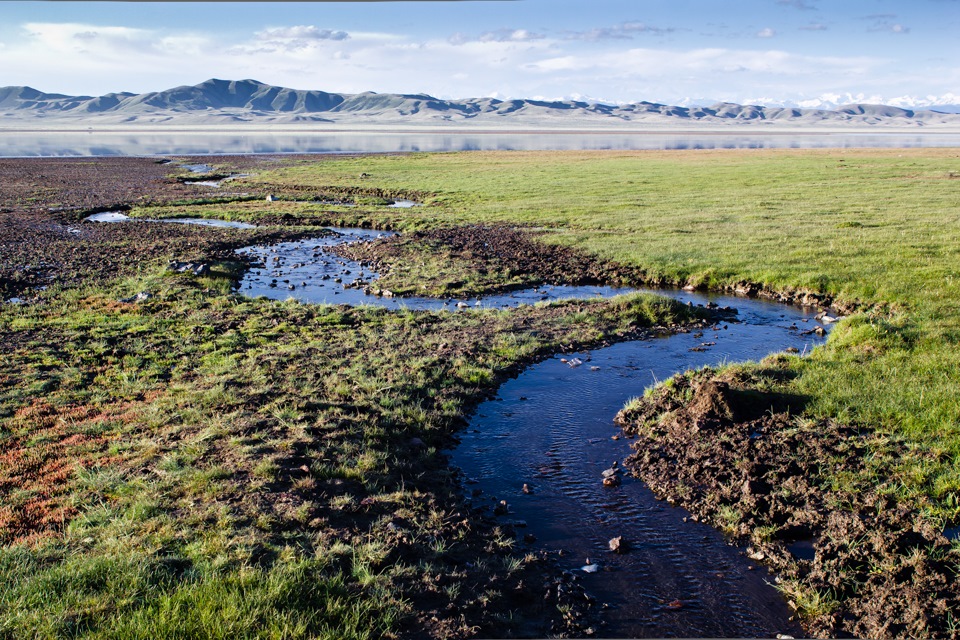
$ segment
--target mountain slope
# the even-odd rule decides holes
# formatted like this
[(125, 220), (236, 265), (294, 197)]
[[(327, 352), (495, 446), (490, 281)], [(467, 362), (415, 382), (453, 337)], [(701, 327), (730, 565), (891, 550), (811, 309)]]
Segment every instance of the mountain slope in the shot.
[(719, 103), (708, 107), (667, 105), (649, 102), (615, 105), (579, 101), (503, 100), (488, 98), (445, 100), (422, 94), (385, 94), (375, 93), (343, 94), (279, 87), (248, 79), (238, 81), (211, 79), (196, 85), (187, 85), (145, 94), (113, 93), (100, 96), (71, 96), (43, 92), (24, 86), (0, 87), (0, 125), (38, 120), (107, 124), (194, 124), (247, 123), (280, 124), (320, 122), (347, 124), (421, 124), (481, 122), (490, 125), (508, 123), (529, 126), (617, 126), (621, 123), (665, 126), (689, 123), (704, 123), (720, 125), (761, 123), (802, 126), (815, 125), (835, 126), (888, 125), (907, 127), (946, 125), (960, 128), (960, 115), (879, 105), (851, 104), (832, 110)]

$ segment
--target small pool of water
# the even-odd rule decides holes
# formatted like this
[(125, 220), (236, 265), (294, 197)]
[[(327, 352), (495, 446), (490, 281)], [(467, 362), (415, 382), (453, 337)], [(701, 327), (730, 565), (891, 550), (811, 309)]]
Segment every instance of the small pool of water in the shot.
[(112, 211), (93, 214), (85, 218), (86, 221), (94, 222), (115, 223), (134, 221), (157, 223), (163, 223), (186, 224), (222, 228), (252, 229), (257, 227), (251, 224), (242, 222), (200, 218), (170, 218), (160, 219), (132, 218), (120, 212)]

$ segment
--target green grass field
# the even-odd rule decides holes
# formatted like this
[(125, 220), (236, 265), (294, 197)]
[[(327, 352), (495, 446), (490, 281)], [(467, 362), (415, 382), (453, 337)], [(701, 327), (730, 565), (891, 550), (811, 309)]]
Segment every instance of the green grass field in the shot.
[(412, 228), (473, 222), (521, 223), (549, 229), (548, 241), (582, 248), (602, 257), (644, 267), (652, 277), (712, 287), (747, 280), (778, 290), (807, 290), (829, 294), (841, 303), (860, 302), (865, 309), (837, 327), (827, 347), (791, 364), (798, 376), (784, 390), (809, 397), (807, 412), (906, 436), (916, 447), (903, 452), (901, 492), (940, 517), (955, 518), (960, 511), (960, 288), (960, 151), (954, 149), (898, 150), (787, 150), (626, 152), (509, 152), (430, 154), (396, 157), (361, 157), (290, 168), (257, 176), (263, 184), (377, 188), (390, 192), (427, 192), (427, 206), (388, 214), (396, 227)]
[[(0, 306), (0, 637), (463, 637), (517, 632), (525, 614), (510, 605), (517, 584), (535, 585), (543, 566), (503, 530), (464, 513), (463, 497), (442, 456), (472, 405), (525, 362), (567, 347), (618, 338), (638, 327), (688, 320), (684, 307), (651, 297), (464, 314), (392, 312), (243, 299), (228, 293), (237, 264), (215, 264), (210, 278), (171, 273), (164, 258), (108, 284), (46, 290), (41, 304)], [(960, 505), (960, 149), (926, 150), (788, 150), (624, 152), (483, 152), (304, 160), (230, 183), (251, 192), (365, 194), (367, 203), (356, 208), (287, 200), (265, 203), (261, 196), (135, 208), (131, 215), (215, 217), (268, 223), (287, 213), (298, 222), (368, 224), (410, 230), (478, 222), (518, 224), (545, 230), (543, 240), (644, 269), (649, 279), (717, 288), (748, 280), (774, 290), (817, 292), (860, 310), (837, 325), (826, 345), (807, 357), (779, 355), (773, 389), (804, 399), (808, 418), (830, 417), (874, 431), (878, 488), (943, 525), (957, 523)], [(383, 194), (418, 196), (425, 206), (394, 210), (381, 205)], [(865, 478), (832, 477), (825, 467), (821, 483), (862, 487)], [(141, 305), (117, 302), (141, 290), (154, 295)], [(422, 269), (442, 272), (444, 259), (435, 256)], [(550, 602), (554, 614), (572, 615), (567, 603)]]

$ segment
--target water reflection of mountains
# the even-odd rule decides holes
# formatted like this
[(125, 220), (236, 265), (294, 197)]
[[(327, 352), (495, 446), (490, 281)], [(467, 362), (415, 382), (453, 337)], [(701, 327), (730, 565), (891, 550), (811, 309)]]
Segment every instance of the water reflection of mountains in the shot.
[(635, 132), (506, 133), (490, 132), (453, 134), (439, 133), (415, 133), (351, 132), (318, 135), (255, 132), (244, 134), (209, 132), (169, 133), (8, 131), (0, 133), (0, 157), (29, 157), (236, 154), (434, 152), (496, 150), (656, 150), (802, 148), (892, 148), (960, 146), (960, 134), (875, 133), (863, 134), (838, 133), (786, 134), (651, 133)]

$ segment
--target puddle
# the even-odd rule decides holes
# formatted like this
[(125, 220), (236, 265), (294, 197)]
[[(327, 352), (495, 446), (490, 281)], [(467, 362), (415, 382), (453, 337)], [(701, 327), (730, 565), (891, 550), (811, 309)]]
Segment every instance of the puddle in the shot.
[(419, 203), (409, 200), (403, 199), (395, 200), (393, 204), (389, 205), (390, 208), (410, 208), (420, 206)]
[(248, 229), (254, 229), (257, 225), (235, 221), (228, 221), (215, 219), (193, 218), (168, 218), (155, 220), (151, 219), (145, 221), (152, 222), (185, 224), (223, 228)]
[(239, 178), (248, 177), (249, 174), (232, 174), (223, 178), (215, 180), (193, 180), (189, 181), (189, 184), (199, 185), (212, 188), (219, 188), (228, 182)]
[(787, 549), (796, 559), (801, 560), (813, 561), (815, 559), (816, 553), (815, 545), (813, 540), (800, 540), (788, 544)]
[(120, 212), (103, 212), (91, 215), (85, 218), (86, 221), (94, 222), (115, 223), (133, 221), (159, 223), (165, 223), (186, 224), (222, 228), (252, 229), (257, 227), (251, 224), (242, 222), (213, 219), (195, 218), (172, 218), (160, 219), (132, 218)]
[(120, 212), (114, 211), (109, 212), (103, 212), (90, 215), (85, 218), (86, 221), (95, 222), (105, 222), (110, 223), (131, 221), (130, 217)]
[(179, 165), (183, 168), (193, 173), (201, 174), (213, 172), (213, 167), (207, 164), (199, 163), (191, 164)]
[[(717, 530), (686, 519), (689, 513), (657, 500), (644, 484), (627, 476), (615, 487), (603, 487), (602, 472), (630, 455), (629, 439), (612, 440), (621, 431), (611, 420), (627, 400), (674, 373), (710, 364), (758, 359), (776, 350), (808, 351), (825, 339), (801, 333), (797, 326), (816, 326), (812, 312), (749, 299), (662, 292), (685, 301), (735, 306), (739, 311), (738, 323), (721, 323), (707, 331), (625, 343), (589, 352), (560, 354), (532, 367), (500, 387), (497, 397), (480, 405), (458, 447), (450, 453), (452, 465), (462, 469), (470, 488), (483, 492), (473, 502), (491, 507), (505, 499), (511, 506), (503, 521), (525, 521), (522, 534), (536, 536), (536, 547), (564, 551), (568, 569), (579, 575), (587, 590), (612, 608), (604, 612), (605, 626), (598, 631), (599, 637), (723, 637), (793, 635), (801, 633), (766, 569), (748, 561), (739, 548), (730, 546)], [(610, 541), (620, 535), (630, 549), (621, 555), (610, 551)], [(599, 570), (588, 574), (581, 568), (593, 565)], [(716, 343), (701, 351), (703, 343)], [(577, 358), (583, 366), (570, 366)]]

